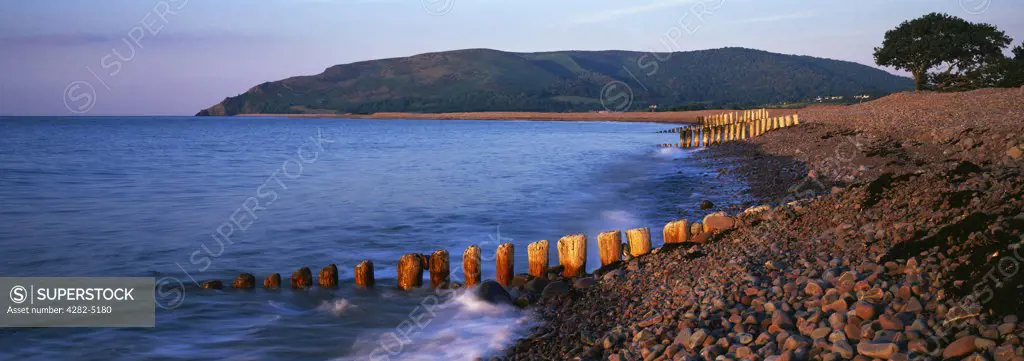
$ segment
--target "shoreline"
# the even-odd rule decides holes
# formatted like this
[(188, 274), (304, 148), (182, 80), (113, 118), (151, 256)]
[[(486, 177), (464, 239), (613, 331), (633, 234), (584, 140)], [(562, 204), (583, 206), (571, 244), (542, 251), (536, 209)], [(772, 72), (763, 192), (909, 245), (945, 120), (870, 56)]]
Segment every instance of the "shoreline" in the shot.
[[(365, 115), (355, 114), (240, 114), (236, 117), (276, 117), (299, 118), (328, 119), (332, 118), (353, 119), (398, 120), (477, 120), (484, 121), (495, 120), (540, 121), (583, 121), (606, 122), (632, 122), (682, 124), (696, 123), (698, 117), (735, 112), (733, 110), (713, 110), (664, 112), (614, 112), (600, 113), (596, 112), (576, 113), (524, 112), (470, 112), (448, 113), (416, 113), (384, 112)], [(801, 109), (769, 109), (770, 116), (777, 116), (795, 113)]]
[(716, 359), (792, 360), (797, 359), (941, 359), (971, 357), (992, 360), (1024, 360), (1021, 288), (1024, 284), (1020, 247), (1024, 245), (1024, 158), (1024, 94), (1014, 89), (985, 89), (964, 93), (902, 93), (855, 106), (802, 110), (800, 126), (767, 134), (749, 141), (723, 144), (696, 155), (709, 165), (738, 161), (738, 166), (719, 170), (746, 181), (750, 194), (766, 206), (727, 216), (736, 225), (713, 233), (707, 240), (663, 248), (583, 278), (563, 281), (558, 292), (541, 287), (535, 309), (544, 323), (508, 350), (503, 359), (665, 360)]

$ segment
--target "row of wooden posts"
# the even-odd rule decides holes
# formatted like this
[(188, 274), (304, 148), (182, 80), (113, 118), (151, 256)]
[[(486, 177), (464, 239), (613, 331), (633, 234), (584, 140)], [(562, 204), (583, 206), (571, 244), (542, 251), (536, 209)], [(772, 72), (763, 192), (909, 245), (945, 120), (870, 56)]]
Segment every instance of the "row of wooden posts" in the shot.
[[(748, 120), (735, 120), (731, 117), (726, 118), (725, 124), (714, 125), (705, 125), (699, 124), (680, 128), (680, 142), (676, 144), (660, 144), (659, 147), (680, 148), (695, 148), (712, 146), (731, 141), (744, 140), (762, 135), (772, 130), (799, 125), (799, 114), (795, 114), (779, 117), (773, 117)], [(718, 121), (711, 121), (712, 124), (717, 124)]]
[[(745, 123), (756, 120), (765, 119), (770, 117), (769, 113), (767, 109), (754, 109), (748, 110), (697, 117), (696, 127), (709, 127), (733, 124), (738, 123)], [(681, 133), (693, 126), (685, 126), (660, 131), (657, 133)]]
[[(397, 274), (398, 288), (405, 290), (423, 287), (423, 271), (429, 272), (430, 287), (435, 288), (449, 286), (451, 271), (448, 251), (441, 249), (429, 255), (413, 253), (403, 255), (398, 261)], [(632, 258), (652, 252), (650, 230), (645, 227), (627, 230), (625, 234), (627, 242), (622, 243), (622, 231), (616, 230), (600, 233), (597, 244), (601, 266), (605, 266), (622, 260), (624, 248)], [(562, 237), (556, 244), (559, 264), (562, 268), (561, 273), (563, 277), (577, 277), (586, 274), (587, 248), (588, 238), (581, 233)], [(685, 219), (667, 223), (663, 229), (664, 244), (685, 243), (697, 235), (709, 231), (699, 223), (689, 224)], [(514, 277), (514, 247), (511, 242), (498, 245), (495, 257), (496, 281), (507, 287)], [(528, 273), (535, 277), (540, 277), (549, 270), (549, 241), (543, 240), (527, 245)], [(464, 251), (462, 260), (465, 287), (470, 287), (481, 283), (481, 249), (473, 244)], [(355, 266), (354, 275), (356, 286), (363, 288), (375, 287), (374, 263), (367, 259)], [(338, 286), (338, 267), (332, 264), (320, 270), (316, 284), (322, 288), (334, 288)], [(294, 290), (313, 287), (313, 276), (309, 267), (303, 267), (292, 274), (290, 285)], [(233, 281), (232, 288), (251, 289), (255, 287), (255, 276), (244, 272)], [(270, 289), (281, 288), (281, 274), (273, 273), (264, 280), (264, 287)], [(206, 281), (201, 287), (218, 289), (224, 286), (218, 281)]]

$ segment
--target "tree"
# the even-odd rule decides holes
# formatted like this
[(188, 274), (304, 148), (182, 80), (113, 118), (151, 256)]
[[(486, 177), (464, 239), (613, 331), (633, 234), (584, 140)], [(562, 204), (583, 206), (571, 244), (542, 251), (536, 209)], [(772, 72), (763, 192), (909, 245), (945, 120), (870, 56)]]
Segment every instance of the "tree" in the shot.
[[(990, 64), (998, 63), (1004, 59), (1002, 52), (1010, 43), (1011, 39), (992, 25), (981, 23), (972, 23), (954, 16), (938, 13), (931, 13), (920, 18), (904, 22), (895, 28), (886, 32), (882, 47), (875, 48), (874, 57), (877, 64), (911, 72), (914, 76), (915, 90), (922, 90), (930, 79), (935, 80), (938, 87), (968, 87), (989, 86)], [(938, 69), (937, 73), (930, 75), (931, 69)]]
[(1005, 61), (1000, 72), (1001, 78), (999, 86), (1006, 87), (1015, 87), (1024, 86), (1024, 43), (1014, 48), (1012, 52), (1014, 57)]

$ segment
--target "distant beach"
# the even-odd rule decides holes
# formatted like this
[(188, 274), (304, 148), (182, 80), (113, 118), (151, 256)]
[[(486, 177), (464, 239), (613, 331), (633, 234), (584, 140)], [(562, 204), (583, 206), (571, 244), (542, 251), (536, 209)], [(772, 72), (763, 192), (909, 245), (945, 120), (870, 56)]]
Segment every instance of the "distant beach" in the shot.
[[(684, 124), (696, 122), (697, 118), (703, 116), (733, 112), (735, 110), (711, 110), (666, 112), (566, 112), (562, 113), (550, 112), (467, 112), (445, 113), (417, 113), (385, 112), (369, 114), (243, 114), (238, 116), (282, 117), (299, 118), (336, 118), (359, 119), (413, 119), (436, 120), (521, 120), (544, 121), (606, 121), (629, 122), (673, 123)], [(792, 114), (794, 110), (790, 109), (770, 109), (772, 115)]]

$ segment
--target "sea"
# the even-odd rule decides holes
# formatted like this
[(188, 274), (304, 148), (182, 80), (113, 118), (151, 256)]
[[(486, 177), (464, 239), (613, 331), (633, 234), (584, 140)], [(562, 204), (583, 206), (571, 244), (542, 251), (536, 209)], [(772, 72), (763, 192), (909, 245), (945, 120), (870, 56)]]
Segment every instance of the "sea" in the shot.
[[(699, 202), (709, 200), (720, 206), (742, 202), (743, 185), (692, 159), (694, 150), (660, 149), (656, 144), (678, 142), (677, 134), (656, 134), (671, 125), (649, 123), (510, 121), (305, 119), (273, 117), (0, 117), (0, 277), (152, 277), (156, 283), (155, 328), (0, 328), (0, 360), (470, 360), (494, 357), (542, 322), (532, 311), (483, 302), (470, 292), (401, 291), (396, 288), (396, 263), (403, 254), (449, 250), (454, 279), (461, 278), (461, 254), (470, 244), (482, 247), (483, 278), (494, 278), (494, 250), (499, 243), (513, 243), (516, 273), (526, 273), (526, 245), (539, 240), (551, 241), (551, 262), (558, 262), (554, 242), (564, 235), (584, 233), (593, 245), (599, 232), (650, 226), (654, 247), (660, 246), (662, 225), (674, 219), (700, 219)], [(285, 279), (302, 266), (316, 271), (332, 263), (340, 269), (338, 289), (263, 290), (262, 279), (275, 272)], [(377, 285), (371, 289), (355, 288), (352, 268), (364, 259), (374, 262)], [(231, 280), (242, 272), (256, 275), (258, 287), (250, 291), (230, 290)], [(203, 290), (198, 285), (211, 279), (225, 282), (224, 290)], [(588, 247), (588, 270), (599, 267), (596, 246)]]

